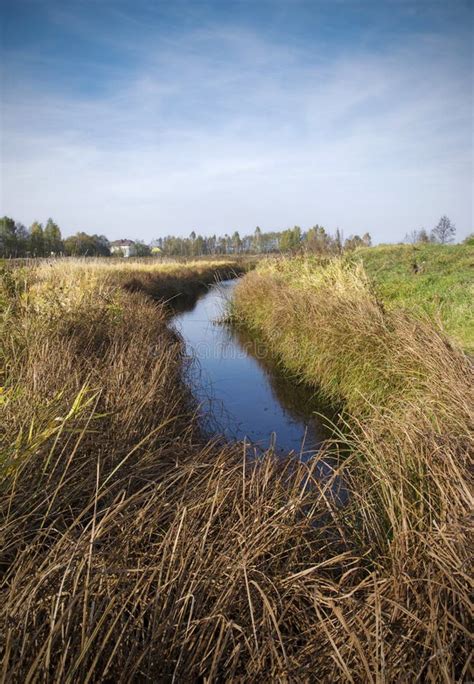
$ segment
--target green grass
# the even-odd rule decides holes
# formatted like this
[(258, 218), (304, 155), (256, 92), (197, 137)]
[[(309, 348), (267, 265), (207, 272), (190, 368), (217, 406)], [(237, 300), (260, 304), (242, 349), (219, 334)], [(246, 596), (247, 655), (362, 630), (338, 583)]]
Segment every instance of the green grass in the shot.
[[(416, 313), (428, 313), (431, 318), (442, 324), (446, 332), (467, 351), (474, 352), (474, 245), (458, 245), (446, 246), (426, 244), (428, 245), (383, 245), (369, 249), (362, 249), (349, 258), (362, 262), (367, 273), (375, 284), (377, 293), (385, 304), (390, 307), (401, 307)], [(416, 263), (418, 272), (413, 268)]]

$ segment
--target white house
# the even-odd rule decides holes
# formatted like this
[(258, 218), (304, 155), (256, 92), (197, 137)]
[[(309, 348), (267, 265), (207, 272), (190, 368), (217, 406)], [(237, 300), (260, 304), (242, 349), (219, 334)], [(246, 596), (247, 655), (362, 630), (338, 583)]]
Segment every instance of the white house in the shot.
[(134, 256), (136, 253), (135, 243), (133, 241), (126, 239), (122, 239), (111, 242), (110, 247), (112, 254), (128, 257)]

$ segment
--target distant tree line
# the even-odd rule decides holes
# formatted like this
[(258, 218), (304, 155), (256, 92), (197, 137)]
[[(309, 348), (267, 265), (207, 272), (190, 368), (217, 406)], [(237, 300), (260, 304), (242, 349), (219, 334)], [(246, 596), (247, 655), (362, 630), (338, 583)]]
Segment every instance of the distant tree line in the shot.
[[(141, 241), (134, 241), (134, 252), (136, 256), (149, 256), (155, 253), (160, 253), (166, 256), (192, 257), (206, 255), (255, 254), (265, 254), (277, 252), (293, 252), (305, 250), (316, 253), (336, 253), (362, 246), (371, 246), (371, 236), (366, 232), (362, 237), (355, 235), (344, 240), (338, 229), (333, 237), (323, 226), (316, 225), (305, 232), (298, 226), (281, 231), (262, 231), (258, 225), (252, 234), (241, 237), (238, 231), (218, 237), (214, 235), (209, 237), (199, 235), (193, 230), (188, 238), (169, 236), (155, 240), (149, 246)], [(28, 229), (22, 224), (5, 215), (0, 221), (0, 257), (8, 258), (64, 256), (111, 256), (111, 245), (104, 235), (90, 235), (84, 232), (79, 232), (72, 236), (63, 239), (60, 228), (50, 217), (44, 226), (36, 220)]]
[[(238, 231), (220, 236), (202, 236), (194, 231), (186, 238), (171, 236), (156, 239), (149, 246), (139, 240), (134, 243), (136, 256), (149, 256), (156, 253), (168, 256), (190, 257), (208, 255), (251, 254), (261, 254), (304, 251), (320, 254), (336, 254), (362, 247), (369, 247), (373, 243), (369, 233), (351, 235), (345, 239), (338, 228), (333, 236), (322, 226), (317, 224), (307, 230), (303, 230), (298, 226), (280, 231), (262, 231), (258, 225), (252, 233), (241, 237)], [(9, 217), (4, 216), (0, 221), (0, 257), (8, 258), (64, 256), (111, 256), (110, 243), (104, 235), (89, 235), (83, 231), (63, 239), (60, 228), (51, 217), (44, 226), (36, 220), (29, 228)], [(433, 243), (446, 244), (453, 241), (456, 230), (454, 225), (447, 216), (442, 216), (438, 223), (429, 233), (423, 228), (411, 231), (404, 240), (411, 243)]]
[(75, 235), (63, 239), (60, 228), (50, 217), (44, 226), (36, 221), (28, 228), (11, 218), (4, 215), (0, 220), (0, 257), (9, 258), (36, 257), (44, 257), (64, 255), (71, 256), (110, 256), (110, 243), (104, 235), (89, 235), (84, 232), (79, 232)]
[(338, 229), (333, 237), (323, 226), (316, 225), (306, 231), (297, 226), (281, 231), (272, 231), (264, 232), (258, 225), (252, 234), (241, 236), (237, 230), (231, 235), (205, 237), (197, 234), (193, 231), (188, 238), (169, 236), (153, 241), (152, 246), (159, 249), (165, 256), (183, 256), (218, 255), (260, 253), (265, 254), (277, 252), (294, 252), (303, 250), (318, 253), (339, 253), (343, 251), (371, 245), (371, 238), (368, 232), (361, 237), (357, 235), (352, 235), (345, 240)]

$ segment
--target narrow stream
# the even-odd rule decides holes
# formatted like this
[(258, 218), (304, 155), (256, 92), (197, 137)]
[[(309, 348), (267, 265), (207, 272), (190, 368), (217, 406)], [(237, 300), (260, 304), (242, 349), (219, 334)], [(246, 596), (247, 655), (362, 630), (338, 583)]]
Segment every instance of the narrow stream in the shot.
[(212, 286), (206, 294), (201, 297), (191, 309), (178, 314), (174, 317), (174, 325), (183, 337), (189, 357), (195, 360), (191, 364), (189, 374), (193, 392), (199, 403), (203, 422), (210, 432), (222, 434), (230, 439), (246, 439), (263, 450), (273, 445), (277, 450), (297, 452), (304, 459), (311, 457), (328, 435), (321, 419), (315, 414), (316, 406), (314, 396), (309, 389), (283, 376), (263, 347), (247, 336), (215, 321), (222, 315), (236, 282), (232, 280)]

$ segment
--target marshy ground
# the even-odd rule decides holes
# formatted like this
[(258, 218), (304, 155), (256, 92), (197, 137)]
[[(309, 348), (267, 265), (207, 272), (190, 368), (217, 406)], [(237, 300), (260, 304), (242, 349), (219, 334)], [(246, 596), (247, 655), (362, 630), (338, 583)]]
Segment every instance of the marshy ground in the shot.
[[(231, 313), (235, 325), (263, 339), (286, 370), (341, 407), (341, 427), (308, 464), (264, 454), (257, 465), (247, 459), (242, 445), (204, 437), (183, 371), (183, 345), (169, 325), (170, 301), (196, 296), (210, 282), (244, 266), (230, 262), (150, 265), (68, 260), (3, 270), (0, 288), (1, 388), (0, 630), (4, 680), (13, 681), (366, 681), (469, 681), (471, 645), (469, 617), (473, 416), (472, 362), (465, 351), (472, 348), (464, 291), (472, 282), (471, 251), (430, 247), (421, 272), (410, 267), (414, 252), (364, 250), (344, 259), (293, 258), (264, 261), (238, 283)], [(351, 496), (344, 507), (331, 497), (331, 482), (318, 479), (318, 460), (328, 456), (341, 463), (333, 477), (343, 477)], [(442, 262), (450, 257), (448, 281)]]

